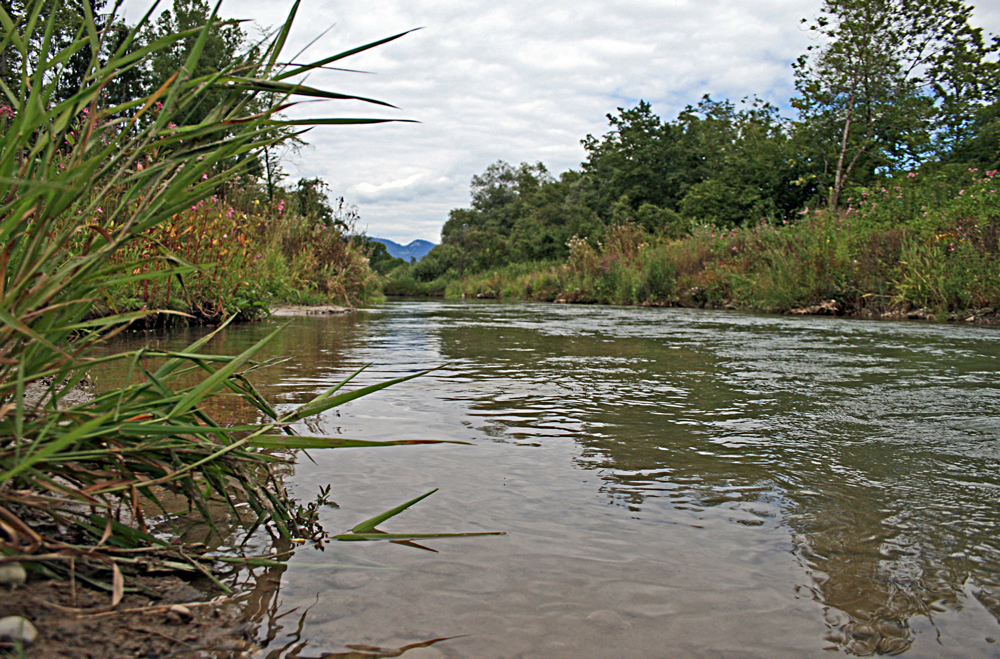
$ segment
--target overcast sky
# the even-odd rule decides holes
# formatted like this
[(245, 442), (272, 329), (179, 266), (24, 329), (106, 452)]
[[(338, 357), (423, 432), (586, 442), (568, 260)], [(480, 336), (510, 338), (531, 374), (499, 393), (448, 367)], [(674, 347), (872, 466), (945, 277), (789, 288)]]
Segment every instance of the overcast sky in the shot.
[[(607, 133), (606, 114), (646, 99), (664, 120), (705, 95), (734, 101), (753, 94), (785, 108), (794, 88), (790, 64), (812, 42), (799, 20), (815, 16), (821, 0), (505, 0), (303, 0), (287, 50), (289, 57), (333, 25), (299, 61), (318, 58), (414, 28), (425, 28), (342, 63), (367, 73), (317, 72), (310, 79), (310, 85), (383, 100), (399, 107), (399, 111), (351, 102), (316, 103), (307, 109), (312, 115), (406, 118), (422, 123), (316, 128), (305, 137), (311, 145), (286, 164), (291, 179), (319, 176), (329, 183), (334, 194), (358, 206), (367, 234), (406, 243), (418, 238), (437, 242), (450, 209), (469, 205), (469, 179), (497, 160), (516, 163), (541, 161), (555, 174), (579, 166), (585, 154), (579, 141), (586, 135)], [(292, 3), (286, 0), (229, 0), (223, 3), (223, 16), (251, 19), (260, 27), (280, 25)], [(1000, 32), (1000, 8), (991, 0), (976, 11), (976, 23), (994, 33)], [(125, 17), (132, 23), (152, 4), (149, 0), (127, 0)]]

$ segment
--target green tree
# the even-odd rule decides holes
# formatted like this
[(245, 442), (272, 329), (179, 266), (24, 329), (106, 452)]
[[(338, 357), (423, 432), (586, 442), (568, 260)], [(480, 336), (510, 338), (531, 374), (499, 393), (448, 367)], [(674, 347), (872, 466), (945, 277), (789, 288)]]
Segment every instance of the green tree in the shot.
[(865, 183), (874, 176), (916, 166), (934, 154), (936, 142), (956, 139), (968, 127), (972, 109), (983, 102), (987, 59), (997, 46), (984, 43), (981, 30), (968, 24), (972, 8), (957, 0), (824, 0), (820, 16), (809, 26), (821, 41), (794, 64), (797, 93), (792, 105), (800, 111), (799, 137), (814, 159), (815, 174), (831, 208), (836, 208), (846, 185), (855, 181)]
[(1000, 169), (1000, 100), (979, 109), (967, 129), (964, 138), (952, 145), (951, 149), (941, 159), (947, 163), (960, 163), (987, 170), (994, 169)]
[(629, 109), (618, 108), (618, 115), (607, 114), (612, 129), (600, 139), (588, 134), (582, 142), (588, 154), (583, 166), (584, 173), (591, 179), (592, 187), (585, 201), (604, 218), (609, 218), (613, 204), (626, 195), (635, 210), (646, 202), (660, 207), (675, 209), (689, 187), (701, 179), (700, 166), (704, 159), (689, 141), (684, 127), (677, 124), (664, 123), (652, 111), (649, 103), (641, 100), (636, 107)]
[(684, 127), (687, 139), (702, 159), (697, 172), (700, 180), (692, 185), (678, 205), (682, 215), (698, 220), (732, 226), (764, 218), (788, 219), (805, 204), (814, 192), (814, 186), (808, 182), (806, 165), (789, 133), (789, 121), (783, 118), (775, 106), (756, 98), (744, 99), (738, 107), (730, 101), (714, 101), (706, 95), (696, 106), (685, 108), (676, 122)]
[[(246, 36), (236, 20), (217, 20), (212, 26), (200, 58), (190, 75), (195, 78), (223, 71), (238, 69), (245, 60)], [(144, 31), (144, 38), (148, 42), (209, 23), (212, 12), (207, 0), (173, 0), (172, 9), (164, 10), (155, 21)], [(172, 48), (159, 51), (154, 54), (149, 63), (150, 84), (154, 90), (181, 70), (196, 40), (195, 35), (176, 43)], [(204, 96), (203, 100), (182, 119), (184, 124), (200, 123), (214, 110), (223, 97), (220, 91), (214, 90)]]

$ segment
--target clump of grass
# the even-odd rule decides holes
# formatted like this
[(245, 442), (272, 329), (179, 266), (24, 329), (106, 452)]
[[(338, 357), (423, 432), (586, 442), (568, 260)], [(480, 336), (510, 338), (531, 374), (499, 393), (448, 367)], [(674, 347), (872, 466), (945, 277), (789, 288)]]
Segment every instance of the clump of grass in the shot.
[[(21, 52), (20, 89), (2, 88), (12, 106), (0, 119), (0, 492), (0, 560), (62, 561), (69, 557), (107, 562), (115, 574), (108, 583), (120, 600), (122, 555), (141, 545), (163, 543), (146, 532), (145, 519), (165, 509), (160, 500), (168, 489), (181, 494), (211, 524), (210, 503), (219, 502), (238, 515), (237, 502), (248, 503), (258, 523), (269, 523), (282, 536), (309, 534), (299, 509), (288, 500), (276, 470), (274, 449), (378, 445), (370, 442), (293, 436), (294, 423), (409, 377), (344, 392), (344, 381), (295, 410), (280, 414), (250, 385), (249, 373), (265, 365), (252, 359), (268, 338), (236, 357), (201, 354), (206, 337), (183, 351), (166, 353), (144, 350), (94, 357), (93, 347), (197, 288), (226, 287), (245, 274), (254, 256), (255, 220), (228, 217), (208, 198), (239, 174), (253, 153), (307, 125), (371, 123), (379, 119), (281, 119), (276, 113), (293, 98), (353, 98), (289, 81), (294, 77), (397, 37), (386, 39), (305, 65), (280, 65), (278, 60), (298, 5), (270, 40), (233, 61), (227, 70), (193, 77), (210, 25), (171, 35), (139, 48), (131, 47), (148, 14), (107, 58), (93, 57), (80, 90), (65, 101), (54, 96), (59, 66), (76, 52), (104, 53), (103, 35), (85, 3), (84, 30), (65, 51), (49, 51), (56, 12), (43, 12), (47, 0), (35, 0), (25, 15), (12, 16), (0, 9), (4, 31), (0, 49)], [(185, 39), (192, 43), (185, 64), (151, 96), (107, 105), (101, 90), (142, 58)], [(83, 402), (70, 403), (69, 394), (95, 363), (125, 359), (132, 377), (123, 387)], [(255, 406), (265, 422), (224, 428), (201, 410), (203, 401), (222, 392), (237, 394)], [(213, 109), (199, 123), (177, 126), (174, 121), (211, 96)], [(114, 291), (133, 290), (144, 308), (127, 312), (116, 307)], [(207, 227), (230, 234), (228, 243), (197, 232)], [(40, 49), (29, 57), (30, 36), (43, 33)], [(32, 399), (27, 391), (42, 387), (46, 395)], [(221, 262), (215, 270), (203, 267), (211, 258)], [(155, 369), (147, 364), (150, 357), (162, 360)]]

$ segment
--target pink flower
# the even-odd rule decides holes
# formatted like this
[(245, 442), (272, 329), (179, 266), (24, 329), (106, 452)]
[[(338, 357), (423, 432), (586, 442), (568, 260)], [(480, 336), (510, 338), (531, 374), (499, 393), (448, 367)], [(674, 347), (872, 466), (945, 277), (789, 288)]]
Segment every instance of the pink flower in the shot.
[(908, 178), (913, 178), (917, 177), (917, 172), (909, 172), (907, 175)]

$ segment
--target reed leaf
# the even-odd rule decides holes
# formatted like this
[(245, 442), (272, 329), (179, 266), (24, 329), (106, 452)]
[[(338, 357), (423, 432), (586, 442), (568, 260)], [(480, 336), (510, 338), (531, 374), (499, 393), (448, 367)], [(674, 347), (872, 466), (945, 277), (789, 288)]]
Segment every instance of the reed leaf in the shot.
[[(235, 502), (242, 500), (283, 535), (299, 534), (296, 509), (272, 468), (275, 435), (296, 422), (415, 375), (345, 393), (327, 392), (281, 418), (245, 375), (266, 364), (253, 357), (280, 329), (235, 357), (204, 354), (201, 350), (225, 325), (180, 351), (137, 350), (95, 356), (93, 350), (112, 335), (156, 310), (122, 313), (100, 306), (108, 287), (128, 285), (141, 279), (189, 275), (195, 267), (164, 250), (146, 260), (123, 258), (142, 236), (242, 173), (256, 152), (312, 125), (378, 123), (388, 120), (328, 117), (288, 120), (278, 115), (291, 97), (329, 101), (358, 100), (392, 108), (389, 103), (302, 84), (293, 80), (329, 63), (403, 36), (396, 36), (308, 64), (278, 65), (298, 4), (273, 36), (217, 73), (193, 78), (219, 7), (204, 25), (133, 47), (152, 19), (150, 9), (113, 53), (101, 55), (104, 35), (89, 11), (82, 18), (82, 28), (65, 48), (53, 49), (54, 17), (64, 0), (30, 0), (24, 15), (12, 16), (0, 8), (0, 49), (17, 55), (22, 67), (19, 83), (0, 81), (0, 98), (6, 96), (15, 116), (0, 119), (0, 435), (0, 501), (6, 518), (48, 516), (105, 542), (96, 551), (160, 543), (154, 537), (108, 519), (80, 515), (81, 506), (108, 511), (132, 507), (141, 520), (164, 510), (160, 487), (182, 494), (209, 521), (209, 500), (222, 501), (236, 514)], [(183, 68), (147, 96), (108, 103), (101, 93), (119, 77), (146, 59), (182, 43), (191, 43)], [(89, 367), (112, 360), (126, 360), (136, 381), (73, 406), (64, 404), (69, 390), (83, 380)], [(222, 428), (200, 408), (207, 399), (223, 392), (236, 392), (270, 416), (269, 423)], [(67, 545), (58, 537), (38, 539), (22, 520), (0, 533), (0, 550), (56, 552)], [(55, 93), (61, 66), (83, 51), (94, 54), (80, 88), (59, 99)], [(301, 447), (346, 446), (351, 442), (292, 437)], [(211, 93), (215, 94), (206, 119), (189, 121)], [(158, 275), (135, 270), (153, 262), (166, 266)], [(122, 594), (120, 579), (110, 579), (113, 592)], [(144, 365), (151, 357), (161, 362), (153, 369)], [(201, 371), (203, 378), (191, 384), (191, 374)]]

